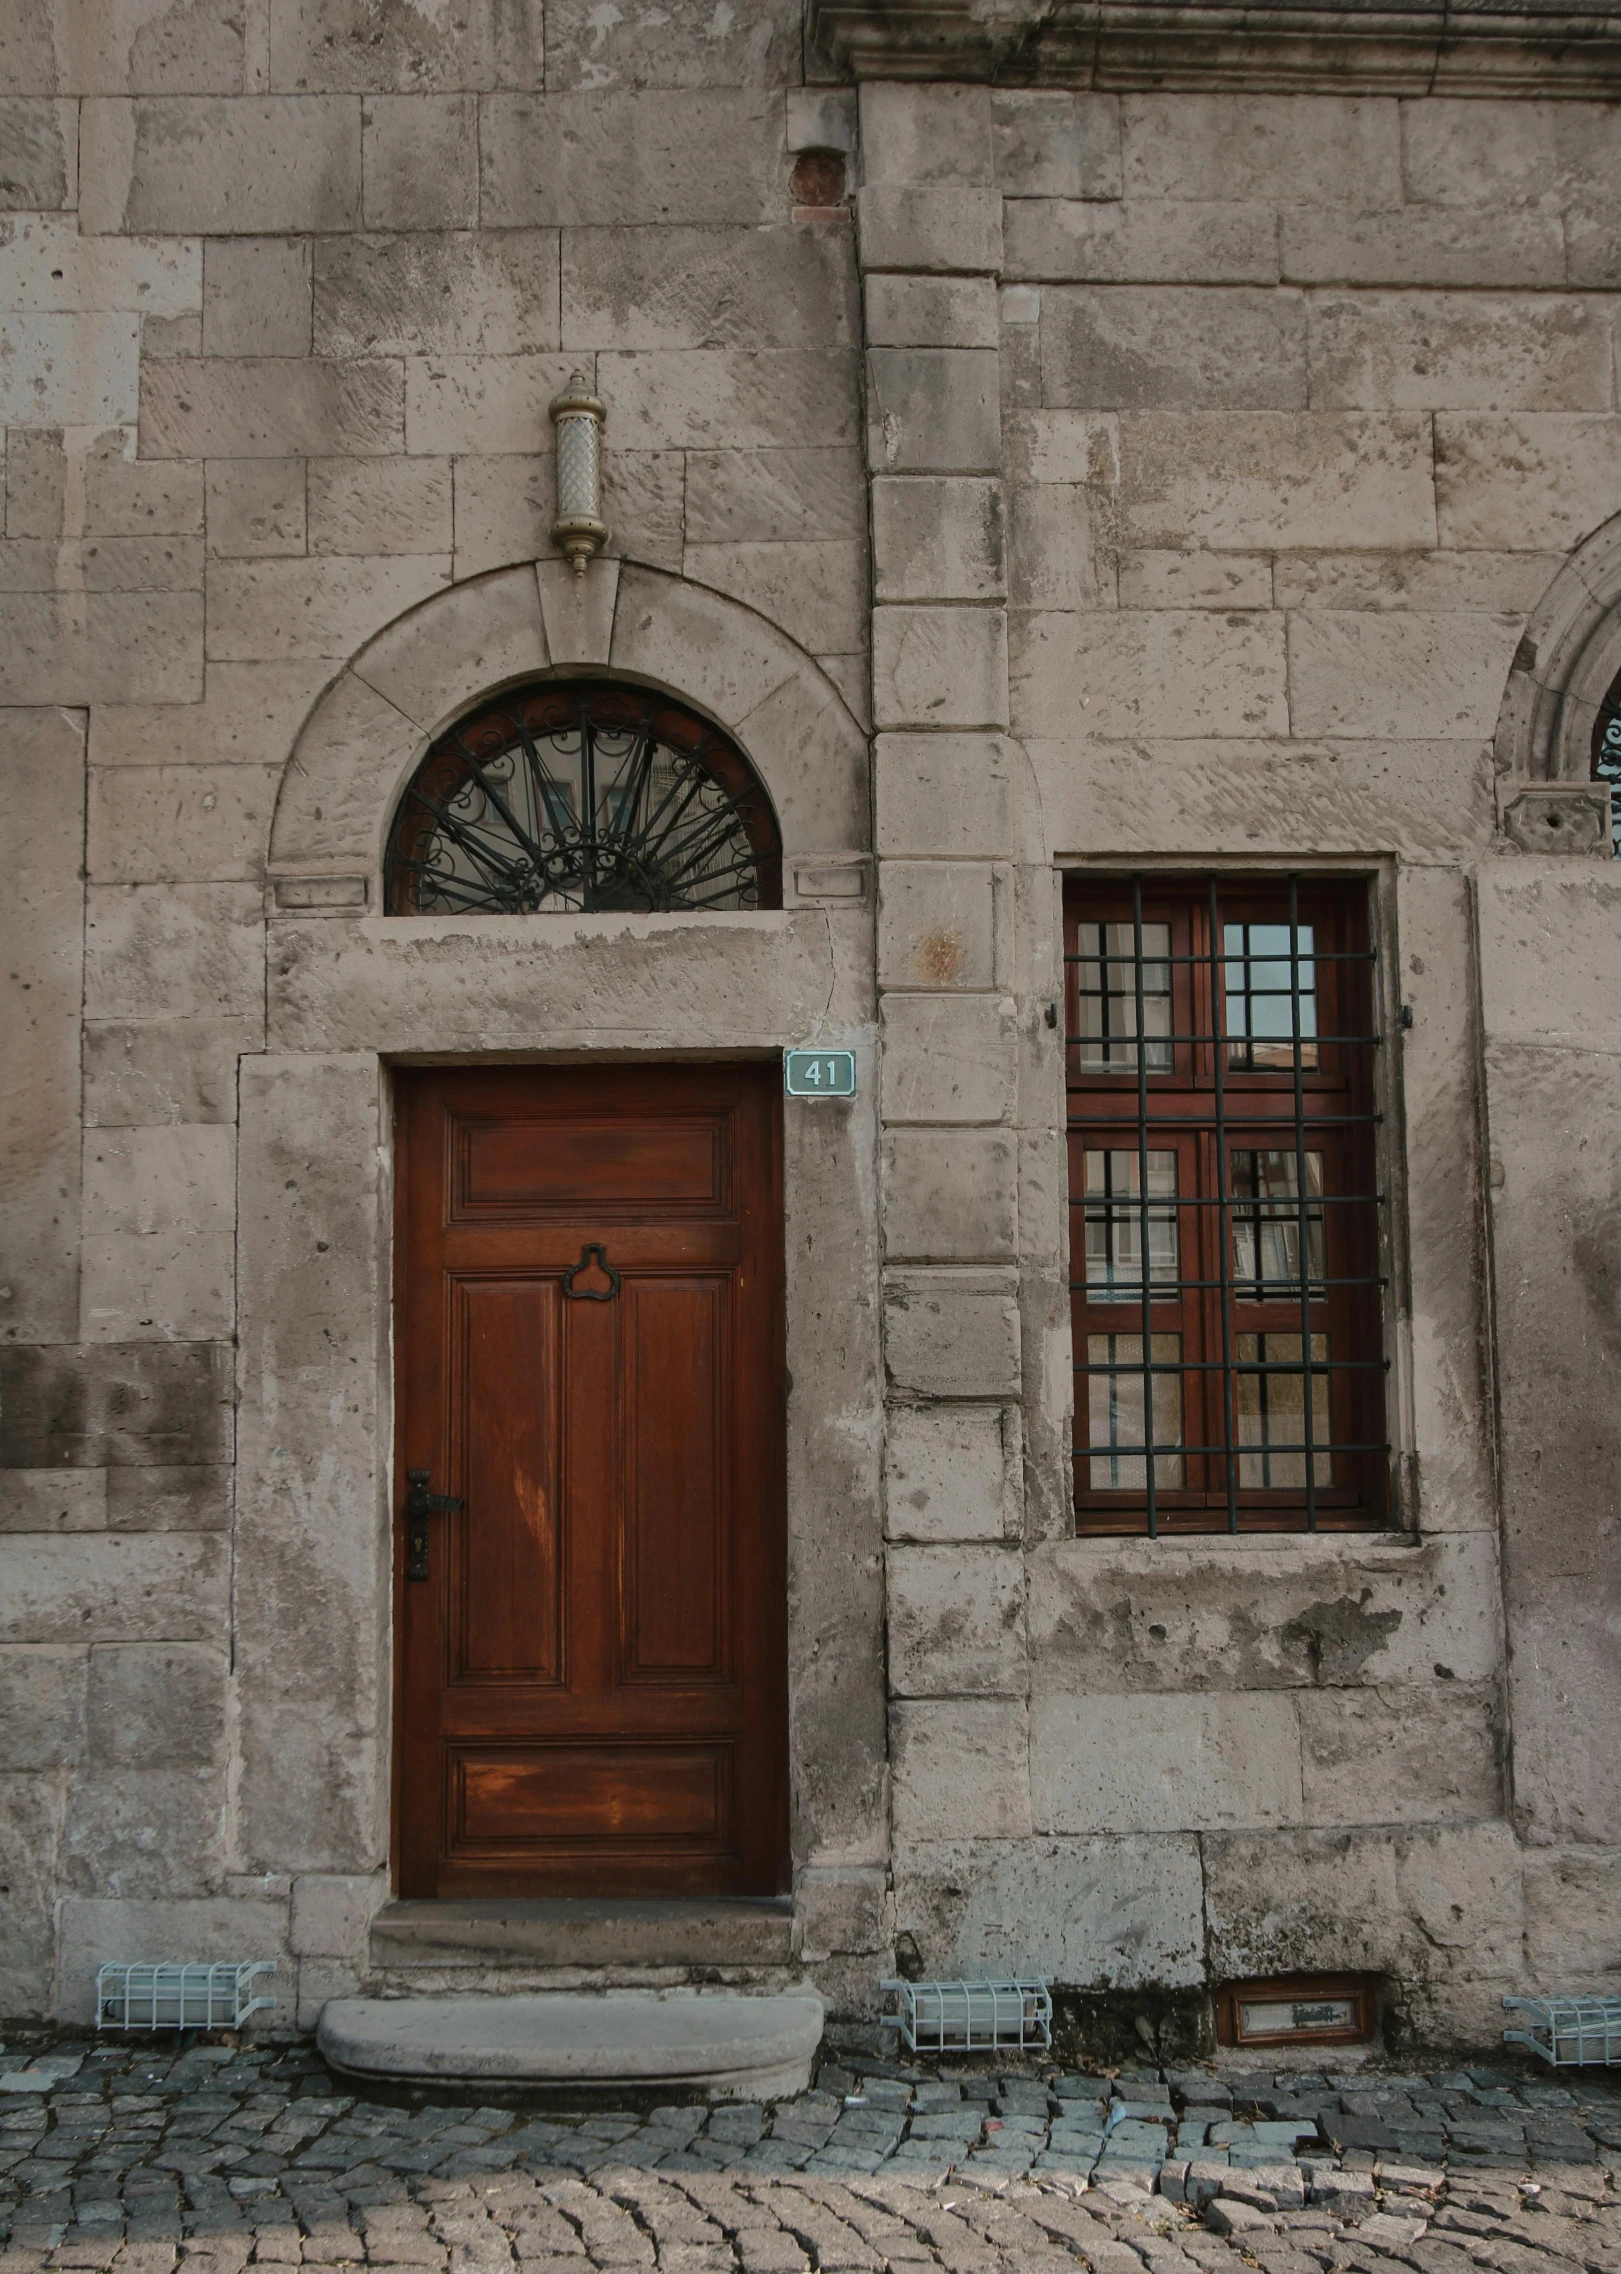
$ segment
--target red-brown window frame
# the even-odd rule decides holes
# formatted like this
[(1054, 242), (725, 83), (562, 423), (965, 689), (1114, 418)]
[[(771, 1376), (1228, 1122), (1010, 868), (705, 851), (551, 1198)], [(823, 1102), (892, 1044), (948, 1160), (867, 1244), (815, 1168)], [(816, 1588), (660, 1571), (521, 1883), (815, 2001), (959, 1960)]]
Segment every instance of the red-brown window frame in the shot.
[[(1096, 876), (1078, 873), (1064, 880), (1066, 1078), (1071, 1226), (1071, 1304), (1076, 1374), (1075, 1522), (1083, 1534), (1380, 1529), (1389, 1521), (1390, 1483), (1382, 1309), (1375, 962), (1367, 881), (1310, 877)], [(1171, 1067), (1106, 1071), (1082, 1066), (1079, 930), (1081, 922), (1133, 926), (1170, 925)], [(1174, 1150), (1179, 1163), (1176, 1195), (1177, 1279), (1171, 1288), (1138, 1263), (1135, 1294), (1095, 1301), (1086, 1281), (1086, 1140), (1144, 1154)], [(1162, 1484), (1145, 1458), (1142, 1489), (1093, 1486), (1089, 1430), (1090, 1338), (1113, 1334), (1141, 1339), (1147, 1327), (1151, 1391), (1174, 1375), (1181, 1394), (1181, 1484)], [(1288, 1064), (1262, 1070), (1230, 1063), (1222, 926), (1237, 922), (1292, 926), (1297, 949), (1310, 926), (1316, 1002), (1317, 1048), (1288, 1046)], [(1288, 1295), (1250, 1299), (1236, 1282), (1232, 1155), (1250, 1149), (1323, 1155), (1322, 1194), (1301, 1206), (1297, 1247), (1309, 1255)], [(1298, 1418), (1301, 1481), (1275, 1488), (1239, 1481), (1244, 1457), (1258, 1448), (1241, 1440), (1239, 1375), (1253, 1398), (1273, 1379), (1253, 1363), (1237, 1364), (1241, 1335), (1293, 1337), (1295, 1358), (1310, 1352), (1313, 1389)], [(1323, 1278), (1310, 1265), (1311, 1216), (1321, 1215)], [(1178, 1360), (1161, 1368), (1155, 1343), (1180, 1336)], [(1326, 1388), (1327, 1445), (1315, 1409)]]

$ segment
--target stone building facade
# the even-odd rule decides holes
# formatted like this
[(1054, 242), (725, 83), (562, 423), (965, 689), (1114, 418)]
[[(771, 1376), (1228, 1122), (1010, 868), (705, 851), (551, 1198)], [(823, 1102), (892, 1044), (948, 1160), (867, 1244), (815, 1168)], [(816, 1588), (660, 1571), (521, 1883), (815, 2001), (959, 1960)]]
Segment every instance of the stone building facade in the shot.
[[(486, 1978), (379, 1953), (395, 1819), (394, 1084), (410, 1065), (770, 1060), (794, 1044), (854, 1050), (856, 1097), (782, 1105), (790, 1953), (838, 2012), (869, 2013), (898, 1961), (937, 1975), (1027, 1968), (1155, 2017), (1230, 1980), (1349, 1970), (1382, 1978), (1397, 2031), (1489, 2044), (1512, 1990), (1621, 1988), (1621, 1593), (1611, 1364), (1621, 1350), (1621, 892), (1591, 740), (1621, 666), (1621, 48), (1613, 19), (1126, 6), (1060, 10), (501, 0), (15, 0), (0, 19), (0, 405), (6, 429), (0, 628), (7, 989), (0, 1369), (0, 2012), (85, 2018), (100, 1959), (275, 1956), (284, 2026), (354, 1987)], [(1346, 881), (1377, 945), (1381, 1342), (1391, 1485), (1385, 1528), (1132, 1535), (1077, 1529), (1062, 900), (1067, 877)], [(723, 730), (763, 782), (782, 834), (782, 907), (749, 913), (389, 914), (380, 895), (390, 819), (426, 749), (501, 689), (582, 675), (662, 690)], [(554, 552), (551, 400), (577, 371), (604, 402), (607, 552), (578, 580)], [(681, 1978), (632, 1936), (610, 1966), (535, 1947), (522, 1982)]]

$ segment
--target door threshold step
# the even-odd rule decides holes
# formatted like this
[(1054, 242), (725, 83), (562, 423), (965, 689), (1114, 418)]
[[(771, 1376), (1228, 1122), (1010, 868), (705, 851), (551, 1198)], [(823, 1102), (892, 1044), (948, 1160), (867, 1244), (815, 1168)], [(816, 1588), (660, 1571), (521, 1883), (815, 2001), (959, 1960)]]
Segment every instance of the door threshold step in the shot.
[(719, 2097), (774, 2097), (805, 2091), (825, 2020), (821, 1998), (807, 1990), (788, 1995), (631, 1991), (475, 1997), (346, 1998), (327, 2002), (318, 2021), (317, 2042), (330, 2065), (348, 2074), (410, 2082), (451, 2081), (546, 2085), (685, 2085)]
[(580, 1967), (625, 1966), (783, 1966), (793, 1959), (794, 1922), (791, 1898), (561, 1898), (404, 1900), (387, 1903), (374, 1917), (369, 1940), (373, 1967), (480, 1965)]

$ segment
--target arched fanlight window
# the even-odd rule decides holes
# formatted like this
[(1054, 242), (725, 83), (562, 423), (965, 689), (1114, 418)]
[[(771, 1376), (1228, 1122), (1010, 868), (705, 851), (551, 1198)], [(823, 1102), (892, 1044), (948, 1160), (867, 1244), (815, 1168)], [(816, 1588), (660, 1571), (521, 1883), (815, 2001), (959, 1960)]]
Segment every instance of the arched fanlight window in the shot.
[(385, 867), (385, 905), (389, 913), (737, 910), (781, 907), (781, 846), (776, 821), (763, 787), (740, 752), (712, 726), (651, 690), (602, 681), (553, 681), (507, 693), (440, 738), (414, 775), (393, 821)]
[(1612, 849), (1621, 858), (1621, 675), (1609, 687), (1594, 722), (1591, 749), (1591, 773), (1593, 780), (1611, 784)]

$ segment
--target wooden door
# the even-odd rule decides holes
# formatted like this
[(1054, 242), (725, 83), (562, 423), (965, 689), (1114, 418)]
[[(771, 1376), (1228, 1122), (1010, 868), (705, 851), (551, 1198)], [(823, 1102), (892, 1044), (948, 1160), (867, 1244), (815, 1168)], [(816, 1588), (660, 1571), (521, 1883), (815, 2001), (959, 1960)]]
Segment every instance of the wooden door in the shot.
[[(771, 1068), (623, 1066), (402, 1072), (398, 1085), (399, 1178), (397, 1540), (400, 1673), (395, 1815), (401, 1895), (778, 1893), (787, 1885), (786, 1704), (779, 1106)], [(458, 1505), (407, 1523), (407, 1475)]]

